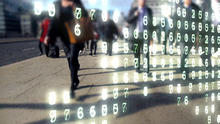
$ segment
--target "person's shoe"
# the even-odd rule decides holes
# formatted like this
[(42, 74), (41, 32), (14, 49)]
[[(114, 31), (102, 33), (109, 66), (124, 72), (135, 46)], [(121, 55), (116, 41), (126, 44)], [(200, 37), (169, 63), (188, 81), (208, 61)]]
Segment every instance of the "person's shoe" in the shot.
[(178, 68), (177, 70), (176, 68), (176, 73), (182, 73), (182, 70)]
[(92, 56), (94, 54), (91, 53), (88, 55)]
[(80, 70), (80, 63), (77, 68), (77, 70)]
[(79, 84), (79, 80), (77, 79), (73, 85), (74, 90), (76, 90)]
[(75, 96), (75, 92), (74, 89), (73, 91), (71, 87), (70, 94), (70, 98), (74, 98)]
[(141, 73), (141, 70), (140, 69), (136, 69), (137, 74), (138, 73)]
[(151, 72), (147, 72), (147, 75), (150, 77), (152, 77), (152, 73)]
[(42, 56), (43, 54), (44, 53), (39, 53), (39, 56)]

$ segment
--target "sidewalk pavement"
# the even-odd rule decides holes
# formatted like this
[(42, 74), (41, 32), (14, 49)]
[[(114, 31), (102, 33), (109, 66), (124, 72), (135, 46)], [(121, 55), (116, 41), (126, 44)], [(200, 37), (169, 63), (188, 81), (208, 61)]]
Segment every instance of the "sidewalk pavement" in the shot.
[(21, 42), (28, 41), (35, 41), (38, 39), (34, 37), (21, 37), (15, 38), (17, 37), (13, 38), (0, 38), (0, 43), (7, 43), (16, 42), (20, 42), (23, 41)]
[[(138, 74), (134, 72), (133, 65), (133, 54), (124, 54), (109, 56), (102, 54), (95, 56), (79, 56), (80, 66), (79, 76), (80, 82), (79, 88), (76, 92), (76, 97), (73, 99), (69, 99), (68, 94), (70, 83), (70, 75), (67, 63), (66, 58), (52, 59), (42, 56), (1, 67), (0, 68), (0, 124), (50, 124), (53, 122), (59, 124), (63, 123), (68, 124), (161, 124), (207, 124), (210, 117), (212, 123), (217, 123), (217, 118), (220, 113), (219, 99), (217, 99), (217, 93), (219, 93), (218, 86), (219, 79), (209, 81), (207, 86), (209, 90), (205, 90), (205, 79), (198, 81), (197, 80), (188, 82), (181, 79), (181, 74), (176, 74), (174, 69), (168, 67), (163, 68), (159, 67), (151, 68), (154, 76), (155, 72), (158, 76), (148, 77), (147, 82), (143, 77), (144, 73)], [(159, 55), (153, 55), (151, 61), (158, 58), (157, 65), (160, 65), (161, 58), (165, 58), (167, 67), (170, 57), (175, 60), (179, 56)], [(205, 94), (210, 94), (215, 92), (215, 101), (213, 102), (210, 97), (205, 97)], [(169, 81), (169, 73), (174, 72), (174, 77), (173, 81)], [(124, 69), (124, 58), (128, 58), (128, 67)], [(160, 74), (165, 73), (165, 81), (160, 81)], [(192, 91), (189, 91), (189, 82), (193, 83), (192, 86)], [(199, 90), (199, 82), (202, 82), (202, 91)], [(212, 105), (215, 105), (215, 111), (210, 110)], [(105, 70), (101, 66), (106, 66)], [(197, 113), (199, 106), (199, 114)], [(101, 43), (98, 44), (100, 48)], [(174, 68), (176, 63), (174, 61)], [(173, 90), (171, 86), (173, 83)], [(207, 114), (204, 112), (208, 110)], [(101, 51), (99, 48), (99, 54)], [(62, 56), (65, 54), (61, 53)]]

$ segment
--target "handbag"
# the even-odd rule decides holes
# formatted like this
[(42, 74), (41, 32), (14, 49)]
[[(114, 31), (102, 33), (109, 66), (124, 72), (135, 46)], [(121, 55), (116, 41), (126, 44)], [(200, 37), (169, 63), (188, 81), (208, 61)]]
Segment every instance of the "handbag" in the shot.
[(94, 38), (93, 31), (94, 33), (93, 28), (93, 24), (89, 16), (85, 16), (81, 17), (79, 19), (75, 18), (71, 21), (69, 22), (65, 22), (65, 27), (66, 27), (69, 38), (71, 44), (83, 43), (87, 41), (92, 40)]

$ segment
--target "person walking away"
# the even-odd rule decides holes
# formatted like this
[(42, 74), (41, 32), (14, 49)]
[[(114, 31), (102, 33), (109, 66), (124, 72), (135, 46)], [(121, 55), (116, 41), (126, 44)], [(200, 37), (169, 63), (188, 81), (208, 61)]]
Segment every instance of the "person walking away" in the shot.
[(104, 33), (103, 31), (104, 35), (104, 39), (107, 43), (107, 55), (111, 56), (112, 54), (112, 48), (113, 42), (115, 35), (118, 35), (119, 33), (116, 25), (112, 19), (110, 19), (108, 13), (107, 15), (107, 21), (104, 22)]
[(97, 47), (97, 43), (99, 39), (99, 35), (98, 32), (94, 31), (94, 39), (91, 40), (90, 53), (91, 57), (93, 54), (93, 48), (94, 50), (94, 55), (96, 55)]
[(75, 95), (75, 91), (79, 85), (78, 72), (80, 65), (78, 60), (79, 52), (82, 48), (83, 47), (83, 43), (79, 43), (77, 42), (73, 44), (71, 42), (72, 37), (71, 37), (68, 35), (70, 31), (68, 29), (65, 24), (67, 22), (72, 22), (75, 17), (74, 18), (73, 11), (74, 9), (72, 8), (81, 8), (81, 16), (84, 17), (88, 17), (88, 14), (80, 0), (59, 0), (55, 2), (55, 6), (56, 10), (59, 10), (51, 21), (51, 22), (47, 37), (45, 41), (46, 44), (48, 44), (48, 42), (55, 40), (59, 36), (63, 44), (65, 54), (66, 54), (69, 67), (70, 70), (71, 80), (70, 95), (72, 99)]
[[(200, 34), (203, 34), (203, 30), (201, 25), (203, 22), (203, 17), (198, 15), (203, 14), (200, 12), (202, 12), (200, 8), (194, 3), (193, 4), (192, 0), (184, 0), (182, 4), (180, 4), (180, 6), (184, 12), (182, 15), (178, 14), (178, 12), (174, 15), (176, 15), (175, 20), (176, 18), (177, 39), (179, 39), (181, 40), (177, 41), (180, 45), (181, 61), (180, 70), (177, 70), (177, 72), (181, 72), (186, 78), (187, 80), (189, 77), (188, 58), (187, 58), (191, 50), (194, 45), (198, 46), (202, 41), (203, 37), (205, 37)], [(208, 65), (211, 65), (211, 60), (209, 55), (205, 56), (203, 54), (199, 54), (202, 59), (204, 65), (205, 65), (204, 61), (207, 57), (209, 58)], [(196, 42), (196, 37), (199, 37), (199, 43), (197, 40)], [(178, 38), (178, 33), (180, 37), (181, 38)], [(192, 24), (192, 27), (188, 25)], [(181, 24), (181, 23), (183, 23), (182, 27)], [(198, 27), (196, 26), (197, 24), (198, 26)], [(201, 14), (196, 14), (199, 13)]]
[(144, 57), (144, 64), (143, 66), (146, 73), (150, 74), (150, 62), (149, 49), (150, 41), (152, 40), (152, 36), (151, 38), (153, 28), (152, 21), (152, 10), (148, 7), (146, 6), (147, 0), (138, 0), (138, 7), (135, 7), (130, 10), (127, 20), (127, 21), (129, 25), (130, 23), (132, 32), (134, 32), (134, 37), (133, 35), (131, 36), (132, 38), (130, 39), (133, 44), (132, 46), (134, 54), (134, 59), (136, 72), (140, 73), (141, 72), (140, 67), (140, 59), (141, 49), (143, 49)]
[(38, 46), (40, 51), (40, 55), (43, 55), (43, 51), (42, 46), (44, 46), (45, 50), (46, 57), (47, 55), (48, 57), (49, 47), (49, 46), (44, 44), (45, 37), (47, 36), (49, 26), (50, 22), (50, 19), (49, 18), (45, 18), (42, 22), (40, 26), (40, 28), (42, 32), (41, 33), (40, 40)]

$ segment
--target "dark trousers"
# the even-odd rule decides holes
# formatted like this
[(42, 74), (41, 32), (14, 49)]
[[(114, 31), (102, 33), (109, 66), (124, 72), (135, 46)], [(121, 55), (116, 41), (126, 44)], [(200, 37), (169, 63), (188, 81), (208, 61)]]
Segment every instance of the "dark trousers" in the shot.
[(97, 46), (97, 40), (91, 40), (90, 49), (90, 53), (92, 56), (93, 50), (94, 48), (94, 54), (96, 54)]
[[(147, 60), (142, 63), (144, 63), (143, 68), (144, 66), (144, 71), (148, 73), (149, 73), (150, 64), (149, 49), (150, 40), (145, 41), (143, 38), (138, 38), (140, 39), (135, 39), (134, 42), (133, 46), (133, 50), (135, 61), (135, 68), (136, 70), (140, 70), (140, 65), (141, 51), (143, 52), (143, 56), (144, 60)], [(140, 35), (138, 36), (142, 36), (144, 35)]]
[(41, 54), (43, 54), (43, 50), (42, 47), (43, 43), (39, 41), (38, 46), (39, 49)]
[[(159, 31), (157, 37), (158, 35), (158, 43), (160, 44), (161, 43), (161, 39), (162, 33), (160, 32), (164, 31), (165, 32), (163, 42), (162, 40), (163, 43), (163, 47), (164, 45), (163, 49), (163, 53), (166, 54), (167, 54), (167, 39), (169, 42), (169, 47), (172, 47), (174, 40), (171, 40), (170, 41), (169, 34), (169, 33), (173, 31), (171, 30), (161, 30)], [(173, 39), (174, 39), (174, 35), (173, 34)]]
[(107, 40), (107, 54), (112, 55), (112, 50), (113, 40)]
[(78, 71), (80, 67), (79, 60), (78, 62), (78, 57), (81, 45), (82, 44), (71, 44), (70, 47), (71, 48), (70, 53), (70, 57), (67, 58), (69, 65), (70, 72), (71, 76), (71, 80), (72, 84), (71, 83), (71, 88), (78, 84), (79, 82), (78, 75)]
[(86, 49), (89, 49), (89, 41), (86, 41)]
[[(189, 69), (186, 62), (188, 61), (189, 64), (188, 58), (188, 54), (189, 56), (190, 51), (192, 48), (194, 44), (195, 43), (192, 43), (191, 35), (190, 33), (188, 42), (184, 42), (186, 41), (182, 38), (185, 36), (182, 36), (180, 44), (181, 56), (181, 68), (180, 68), (182, 72), (185, 71), (187, 75), (188, 73), (189, 75)], [(199, 45), (202, 47), (202, 51), (205, 52), (205, 53), (204, 53), (201, 55), (200, 56), (205, 67), (205, 64), (206, 62), (204, 61), (208, 60), (207, 62), (208, 62), (208, 66), (206, 68), (210, 71), (212, 67), (211, 66), (211, 48), (208, 43), (207, 45), (204, 44), (205, 40), (204, 37), (201, 42), (203, 42)], [(206, 48), (208, 48), (208, 51), (206, 52), (205, 51)]]
[(72, 91), (75, 87), (75, 86), (79, 84), (78, 73), (78, 71), (80, 67), (79, 61), (78, 60), (79, 52), (82, 48), (85, 45), (83, 44), (71, 44), (67, 41), (69, 40), (63, 39), (62, 38), (63, 47), (65, 54), (66, 54), (69, 67), (71, 79), (71, 87)]
[(44, 44), (44, 43), (39, 41), (39, 42), (38, 46), (41, 54), (43, 54), (43, 51), (42, 46), (44, 46), (45, 50), (46, 57), (47, 55), (48, 57), (49, 48), (50, 47)]

